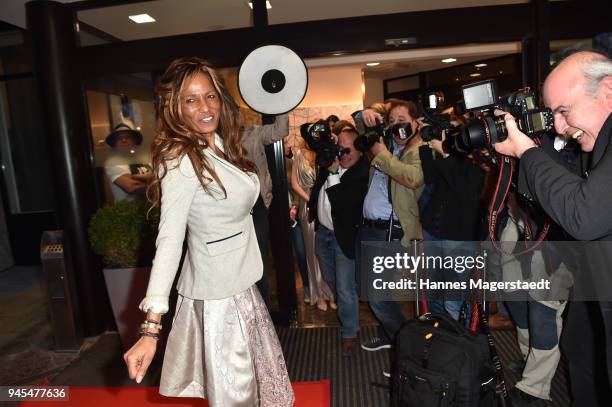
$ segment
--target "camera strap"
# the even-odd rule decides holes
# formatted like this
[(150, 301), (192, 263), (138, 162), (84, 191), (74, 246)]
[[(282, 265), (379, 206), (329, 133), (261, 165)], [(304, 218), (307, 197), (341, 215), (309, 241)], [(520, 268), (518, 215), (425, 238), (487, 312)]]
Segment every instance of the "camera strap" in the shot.
[[(496, 236), (496, 231), (498, 218), (505, 206), (515, 168), (515, 161), (513, 158), (499, 154), (497, 155), (499, 166), (499, 174), (498, 179), (489, 210), (489, 236), (494, 247), (501, 253), (512, 256), (519, 256), (535, 249), (545, 238), (551, 225), (547, 221), (544, 225), (541, 233), (532, 245), (528, 246), (523, 250), (513, 252), (509, 252), (503, 249), (499, 243)], [(529, 241), (533, 239), (533, 235), (528, 218), (525, 219), (525, 240)]]
[(392, 241), (393, 229), (394, 211), (391, 193), (391, 181), (392, 179), (390, 175), (387, 175), (387, 194), (388, 198), (391, 208), (391, 212), (389, 218), (388, 228), (387, 235), (387, 240), (388, 242)]
[(388, 242), (392, 241), (393, 228), (394, 212), (392, 197), (391, 190), (392, 181), (392, 177), (388, 174), (385, 174), (387, 178), (387, 197), (391, 207), (391, 213), (390, 213), (388, 229), (387, 234), (387, 240)]

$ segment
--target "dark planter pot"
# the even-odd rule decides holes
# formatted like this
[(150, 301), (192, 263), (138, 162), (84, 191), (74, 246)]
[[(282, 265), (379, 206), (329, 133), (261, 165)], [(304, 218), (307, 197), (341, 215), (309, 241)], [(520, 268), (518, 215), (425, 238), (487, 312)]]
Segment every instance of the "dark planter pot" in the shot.
[(139, 333), (140, 325), (145, 319), (145, 315), (138, 307), (139, 303), (145, 296), (151, 267), (136, 267), (134, 268), (105, 268), (103, 271), (107, 289), (113, 313), (118, 331), (124, 350), (128, 350), (139, 338)]

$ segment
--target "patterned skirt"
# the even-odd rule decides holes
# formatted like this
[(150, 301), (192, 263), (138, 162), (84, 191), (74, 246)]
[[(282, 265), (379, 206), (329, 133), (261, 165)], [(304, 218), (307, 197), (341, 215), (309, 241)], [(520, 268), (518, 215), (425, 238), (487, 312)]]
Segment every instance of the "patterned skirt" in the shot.
[(293, 405), (294, 397), (281, 348), (267, 309), (256, 287), (252, 287), (229, 298), (217, 300), (193, 300), (179, 295), (176, 312), (165, 351), (159, 392), (163, 395), (177, 397), (198, 397), (208, 399), (210, 406), (236, 407), (241, 406), (281, 407)]

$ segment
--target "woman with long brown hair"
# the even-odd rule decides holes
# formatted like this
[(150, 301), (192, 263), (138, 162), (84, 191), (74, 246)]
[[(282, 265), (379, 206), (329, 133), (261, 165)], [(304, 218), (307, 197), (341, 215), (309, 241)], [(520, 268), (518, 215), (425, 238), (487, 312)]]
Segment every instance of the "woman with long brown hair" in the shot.
[(254, 165), (248, 160), (240, 141), (238, 107), (219, 76), (204, 60), (197, 58), (182, 58), (172, 62), (156, 87), (158, 132), (152, 146), (152, 161), (156, 174), (148, 194), (154, 205), (159, 205), (161, 211), (157, 248), (146, 296), (140, 304), (140, 309), (148, 314), (141, 327), (141, 338), (124, 356), (130, 377), (140, 383), (155, 353), (161, 327), (161, 315), (169, 310), (168, 298), (180, 261), (183, 243), (187, 231), (187, 252), (177, 285), (179, 295), (174, 318), (166, 346), (159, 392), (166, 396), (207, 398), (211, 406), (292, 406), (294, 398), (280, 345), (267, 310), (255, 285), (262, 275), (262, 264), (250, 212), (259, 194), (259, 184)]

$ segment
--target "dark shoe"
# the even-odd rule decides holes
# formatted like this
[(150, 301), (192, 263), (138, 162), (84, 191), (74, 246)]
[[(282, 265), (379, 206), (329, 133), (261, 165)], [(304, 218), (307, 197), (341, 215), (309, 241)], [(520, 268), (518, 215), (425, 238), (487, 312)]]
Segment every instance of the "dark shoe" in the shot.
[(511, 319), (507, 316), (500, 313), (496, 313), (498, 314), (490, 315), (488, 322), (491, 329), (500, 330), (509, 330), (514, 329), (514, 325)]
[(361, 344), (361, 348), (367, 351), (376, 351), (387, 348), (391, 348), (392, 347), (391, 343), (384, 339), (377, 336), (370, 339), (370, 340), (366, 342)]
[(348, 356), (353, 354), (357, 352), (359, 345), (358, 339), (356, 338), (342, 338), (342, 351), (343, 355)]
[(508, 392), (513, 407), (552, 407), (553, 405), (551, 401), (532, 396), (522, 391), (515, 387)]

